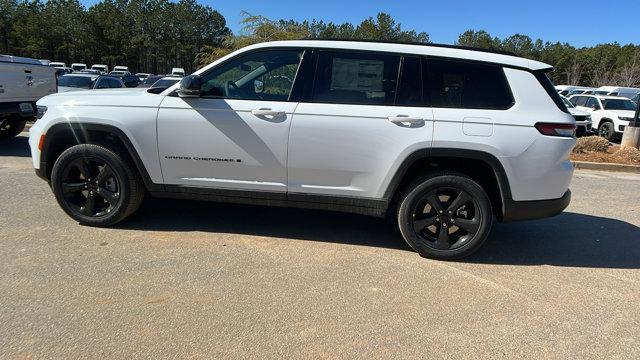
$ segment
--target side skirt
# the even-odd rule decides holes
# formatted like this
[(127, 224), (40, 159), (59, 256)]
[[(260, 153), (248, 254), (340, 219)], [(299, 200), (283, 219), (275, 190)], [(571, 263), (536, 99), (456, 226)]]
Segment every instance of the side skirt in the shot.
[(389, 203), (381, 199), (368, 199), (328, 196), (312, 194), (299, 194), (221, 189), (198, 188), (172, 185), (165, 185), (165, 191), (156, 191), (150, 192), (151, 197), (164, 198), (198, 200), (226, 203), (247, 204), (252, 205), (286, 207), (323, 210), (353, 213), (378, 217), (385, 217)]

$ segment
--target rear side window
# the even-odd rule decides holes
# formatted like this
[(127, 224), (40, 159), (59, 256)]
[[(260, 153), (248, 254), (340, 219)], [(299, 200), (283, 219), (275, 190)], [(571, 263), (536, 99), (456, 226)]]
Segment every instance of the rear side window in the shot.
[(394, 105), (400, 57), (393, 55), (367, 53), (321, 52), (318, 56), (316, 73), (312, 99), (316, 102), (380, 105)]
[(514, 100), (505, 75), (501, 67), (489, 64), (480, 64), (451, 60), (428, 59), (425, 83), (425, 92), (430, 105), (434, 107), (480, 109), (508, 109), (513, 105)]

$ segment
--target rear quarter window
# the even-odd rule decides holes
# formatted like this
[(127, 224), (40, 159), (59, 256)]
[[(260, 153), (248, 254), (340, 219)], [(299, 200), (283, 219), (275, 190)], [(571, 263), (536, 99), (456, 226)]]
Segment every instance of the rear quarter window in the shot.
[(454, 60), (436, 59), (431, 58), (427, 60), (424, 82), (425, 95), (427, 103), (433, 107), (479, 109), (493, 109), (502, 110), (510, 108), (514, 103), (514, 99), (503, 69), (498, 65), (474, 63)]

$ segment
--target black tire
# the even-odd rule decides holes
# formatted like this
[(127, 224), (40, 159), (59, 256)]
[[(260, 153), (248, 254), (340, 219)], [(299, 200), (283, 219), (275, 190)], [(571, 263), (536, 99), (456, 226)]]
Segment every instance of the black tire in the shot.
[(99, 145), (89, 144), (80, 144), (65, 150), (56, 160), (52, 170), (51, 179), (51, 185), (55, 196), (59, 204), (66, 213), (81, 224), (99, 227), (105, 227), (118, 223), (133, 213), (141, 204), (145, 194), (145, 189), (136, 168), (127, 158), (108, 148)]
[(26, 125), (26, 120), (9, 118), (5, 119), (0, 119), (0, 140), (10, 139), (20, 134), (24, 129)]
[(397, 212), (398, 226), (403, 237), (410, 247), (424, 257), (441, 260), (454, 260), (463, 258), (475, 252), (485, 241), (490, 231), (493, 219), (490, 199), (483, 188), (475, 181), (463, 174), (445, 171), (441, 171), (424, 175), (407, 186), (400, 197), (400, 205)]
[(617, 138), (617, 136), (615, 132), (615, 127), (613, 123), (613, 122), (608, 121), (605, 121), (601, 122), (598, 128), (598, 135), (602, 137), (611, 142), (614, 142)]

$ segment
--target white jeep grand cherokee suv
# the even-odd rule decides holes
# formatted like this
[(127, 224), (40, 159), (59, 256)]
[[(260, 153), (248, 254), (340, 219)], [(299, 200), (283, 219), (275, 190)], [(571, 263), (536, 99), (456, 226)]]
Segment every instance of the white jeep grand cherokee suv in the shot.
[(74, 219), (85, 225), (108, 226), (123, 220), (137, 209), (146, 194), (151, 196), (335, 210), (383, 217), (390, 212), (397, 218), (400, 231), (409, 245), (423, 256), (441, 259), (462, 258), (477, 249), (488, 235), (494, 215), (502, 222), (555, 216), (569, 204), (572, 165), (567, 158), (574, 144), (575, 122), (544, 73), (552, 69), (550, 65), (509, 55), (447, 46), (309, 40), (264, 43), (243, 48), (194, 73), (170, 88), (74, 92), (49, 96), (37, 103), (48, 110), (29, 132), (35, 173), (49, 182), (60, 206)]
[(574, 95), (569, 100), (577, 109), (585, 111), (591, 114), (592, 120), (597, 127), (599, 135), (610, 141), (621, 140), (625, 128), (634, 118), (637, 105), (631, 100), (627, 98), (614, 96), (588, 95)]

